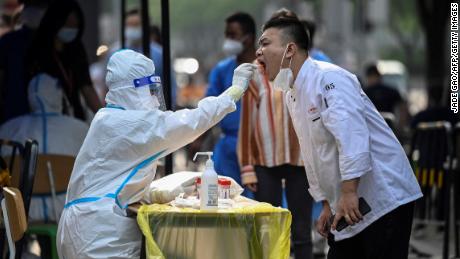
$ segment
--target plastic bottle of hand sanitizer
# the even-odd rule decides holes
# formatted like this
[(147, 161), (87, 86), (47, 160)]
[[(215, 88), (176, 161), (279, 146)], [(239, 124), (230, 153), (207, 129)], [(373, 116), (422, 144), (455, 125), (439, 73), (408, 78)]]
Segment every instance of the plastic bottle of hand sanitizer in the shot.
[(200, 195), (199, 193), (200, 199), (200, 210), (206, 210), (210, 211), (218, 209), (218, 176), (214, 169), (214, 165), (211, 157), (214, 152), (197, 152), (194, 157), (194, 162), (198, 155), (207, 155), (208, 159), (206, 163), (205, 171), (202, 173), (201, 180)]

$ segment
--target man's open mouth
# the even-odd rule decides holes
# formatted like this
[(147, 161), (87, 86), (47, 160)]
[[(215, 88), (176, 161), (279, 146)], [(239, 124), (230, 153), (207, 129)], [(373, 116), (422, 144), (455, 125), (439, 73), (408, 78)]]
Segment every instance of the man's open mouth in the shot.
[(266, 66), (265, 62), (261, 61), (262, 60), (257, 60), (257, 64), (258, 64), (260, 69), (265, 73), (266, 71)]

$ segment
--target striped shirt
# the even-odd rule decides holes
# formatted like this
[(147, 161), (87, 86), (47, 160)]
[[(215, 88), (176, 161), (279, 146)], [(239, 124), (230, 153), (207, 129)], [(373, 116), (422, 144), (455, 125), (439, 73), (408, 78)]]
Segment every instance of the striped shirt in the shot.
[(248, 90), (241, 100), (241, 112), (237, 151), (240, 165), (242, 169), (242, 183), (252, 183), (255, 178), (253, 169), (246, 169), (250, 166), (257, 165), (271, 167), (287, 164), (299, 166), (303, 166), (300, 154), (300, 149), (298, 140), (292, 124), (282, 92), (273, 89), (267, 78), (259, 69), (250, 83)]

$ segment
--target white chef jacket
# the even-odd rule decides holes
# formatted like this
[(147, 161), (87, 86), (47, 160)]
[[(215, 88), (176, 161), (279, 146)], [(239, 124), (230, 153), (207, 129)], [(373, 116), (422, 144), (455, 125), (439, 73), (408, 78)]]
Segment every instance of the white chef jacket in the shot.
[(420, 198), (422, 194), (404, 150), (391, 130), (361, 88), (356, 76), (341, 68), (330, 63), (318, 61), (308, 58), (302, 66), (291, 90), (286, 93), (285, 98), (299, 141), (310, 187), (309, 190), (315, 201), (328, 200), (334, 213), (336, 204), (340, 196), (341, 181), (352, 179), (360, 177), (358, 192), (358, 197), (364, 197), (372, 209), (362, 221), (339, 232), (333, 231), (336, 241), (354, 236), (379, 218), (400, 206)]

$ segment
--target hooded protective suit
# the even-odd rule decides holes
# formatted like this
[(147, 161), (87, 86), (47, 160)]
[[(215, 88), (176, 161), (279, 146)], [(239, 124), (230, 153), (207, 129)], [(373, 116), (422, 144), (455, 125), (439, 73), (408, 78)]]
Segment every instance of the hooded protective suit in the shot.
[[(63, 107), (62, 103), (64, 96), (63, 90), (59, 84), (57, 79), (46, 74), (38, 74), (29, 82), (28, 93), (29, 103), (32, 110), (32, 113), (9, 120), (0, 127), (0, 138), (13, 140), (22, 143), (27, 139), (34, 139), (38, 141), (40, 154), (51, 154), (66, 155), (76, 157), (88, 130), (88, 125), (82, 121), (62, 114)], [(60, 221), (55, 216), (51, 196), (40, 195), (32, 197), (29, 213), (29, 221)], [(58, 214), (62, 211), (65, 201), (65, 194), (57, 194), (57, 210)]]
[(152, 61), (144, 56), (131, 50), (122, 50), (115, 53), (108, 62), (106, 81), (109, 89), (106, 99), (108, 106), (97, 112), (83, 145), (77, 157), (69, 185), (65, 209), (61, 218), (58, 231), (57, 242), (60, 258), (138, 258), (140, 254), (141, 233), (134, 218), (125, 217), (125, 210), (129, 204), (142, 200), (150, 183), (154, 179), (156, 168), (156, 160), (191, 142), (219, 121), (227, 114), (235, 110), (235, 96), (239, 98), (247, 87), (247, 82), (252, 75), (253, 67), (246, 65), (237, 81), (243, 82), (240, 91), (231, 91), (218, 97), (205, 98), (198, 104), (198, 108), (191, 110), (186, 109), (175, 112), (163, 112), (157, 108), (157, 103), (150, 93), (148, 85), (136, 85), (154, 74), (154, 66)]

